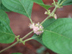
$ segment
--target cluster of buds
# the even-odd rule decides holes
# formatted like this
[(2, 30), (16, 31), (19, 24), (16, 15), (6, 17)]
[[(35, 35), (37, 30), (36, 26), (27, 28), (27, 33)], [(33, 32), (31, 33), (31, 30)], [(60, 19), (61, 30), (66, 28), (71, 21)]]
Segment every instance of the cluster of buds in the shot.
[(62, 4), (67, 0), (61, 0), (63, 1), (59, 0), (59, 2), (55, 2), (55, 0), (53, 0), (52, 6), (53, 5), (58, 8), (62, 8), (64, 6)]
[(33, 23), (29, 25), (30, 29), (33, 29), (34, 33), (38, 35), (39, 35), (43, 33), (43, 26), (39, 24), (41, 23), (35, 23), (37, 24)]
[(49, 9), (48, 11), (47, 9), (47, 12), (46, 10), (44, 14), (48, 14), (50, 16), (55, 17), (53, 18), (57, 19), (57, 15), (56, 14), (52, 14)]

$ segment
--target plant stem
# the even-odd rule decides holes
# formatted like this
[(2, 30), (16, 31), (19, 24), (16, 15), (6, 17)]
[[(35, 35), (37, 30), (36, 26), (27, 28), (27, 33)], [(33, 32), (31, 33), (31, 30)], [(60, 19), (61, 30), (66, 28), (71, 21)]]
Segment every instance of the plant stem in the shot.
[(33, 39), (38, 37), (37, 35), (36, 37), (26, 39), (25, 41), (24, 39), (25, 42)]
[(26, 37), (32, 33), (34, 32), (32, 31), (30, 32), (20, 39), (25, 39)]
[(33, 23), (31, 18), (30, 17), (30, 22)]
[[(52, 15), (54, 14), (57, 8), (57, 6), (55, 6), (55, 7), (51, 14)], [(48, 17), (44, 19), (41, 23), (42, 24), (49, 18), (52, 16), (49, 16)]]
[(34, 38), (30, 38), (23, 41), (25, 41), (25, 42), (33, 39)]
[(58, 3), (58, 5), (61, 1), (62, 0), (59, 0)]
[(20, 42), (15, 42), (15, 43), (4, 49), (0, 51), (0, 53), (1, 53), (6, 50), (12, 47), (18, 43)]
[(41, 23), (42, 24), (49, 18), (51, 17), (49, 15), (48, 17), (44, 19)]
[(57, 8), (57, 7), (56, 5), (51, 14), (54, 14)]

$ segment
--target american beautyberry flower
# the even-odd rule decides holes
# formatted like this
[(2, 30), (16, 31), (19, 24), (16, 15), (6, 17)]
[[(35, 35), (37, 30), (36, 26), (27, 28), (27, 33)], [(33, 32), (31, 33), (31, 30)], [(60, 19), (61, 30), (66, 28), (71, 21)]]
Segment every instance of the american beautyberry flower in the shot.
[(29, 25), (30, 29), (33, 29), (34, 33), (38, 35), (42, 34), (43, 32), (43, 26), (38, 23), (34, 24), (36, 23), (32, 23), (31, 25), (30, 23), (30, 27)]

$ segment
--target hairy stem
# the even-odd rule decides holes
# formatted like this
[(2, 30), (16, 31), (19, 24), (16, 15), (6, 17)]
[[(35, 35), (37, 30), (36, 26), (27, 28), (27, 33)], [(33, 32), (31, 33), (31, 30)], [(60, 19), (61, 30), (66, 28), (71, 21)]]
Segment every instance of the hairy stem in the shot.
[(0, 52), (1, 53), (6, 50), (12, 47), (18, 43), (20, 42), (15, 42), (15, 43), (2, 50)]

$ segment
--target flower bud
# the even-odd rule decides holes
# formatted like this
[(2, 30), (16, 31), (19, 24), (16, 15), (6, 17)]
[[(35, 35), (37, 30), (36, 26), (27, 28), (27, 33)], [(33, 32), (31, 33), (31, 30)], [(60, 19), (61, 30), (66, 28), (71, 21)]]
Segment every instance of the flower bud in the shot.
[(46, 10), (44, 14), (48, 14), (48, 12)]
[(54, 18), (57, 19), (57, 15), (55, 14), (54, 13)]

